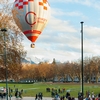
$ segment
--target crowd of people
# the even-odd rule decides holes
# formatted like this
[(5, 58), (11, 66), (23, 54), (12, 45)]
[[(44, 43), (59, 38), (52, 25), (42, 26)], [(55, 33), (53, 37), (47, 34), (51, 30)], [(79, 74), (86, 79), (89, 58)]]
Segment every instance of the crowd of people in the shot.
[(15, 92), (15, 97), (17, 98), (21, 98), (22, 100), (23, 89), (20, 91), (18, 91), (18, 88)]
[(36, 94), (35, 100), (42, 100), (43, 95), (40, 91), (38, 94)]
[(67, 92), (65, 96), (63, 95), (64, 96), (60, 96), (57, 92), (53, 100), (75, 100), (75, 98), (73, 96), (72, 98), (69, 92)]
[[(82, 95), (82, 94), (81, 90), (78, 94), (78, 96), (77, 98), (76, 96), (77, 100), (100, 100), (100, 93), (96, 94), (98, 95), (94, 94), (93, 90), (90, 94), (89, 90), (88, 93), (86, 90), (86, 95)], [(65, 96), (61, 96), (57, 94), (55, 96), (53, 100), (75, 100), (75, 97), (71, 96), (70, 93), (71, 92), (67, 92)]]
[(1, 88), (0, 94), (0, 98), (5, 98), (6, 96), (6, 88), (4, 86), (2, 90)]
[(100, 93), (96, 94), (92, 91), (91, 93), (88, 91), (86, 91), (86, 93), (85, 100), (100, 100)]
[[(0, 97), (1, 99), (5, 99), (7, 95), (7, 93), (8, 93), (8, 97), (10, 97), (11, 98), (13, 93), (15, 92), (15, 97), (18, 98), (22, 99), (23, 89), (19, 91), (18, 91), (18, 88), (17, 89), (15, 89), (15, 91), (13, 92), (13, 90), (9, 88), (7, 91), (5, 87), (0, 90)], [(8, 92), (7, 92), (8, 91)]]
[[(83, 100), (81, 99), (88, 100), (100, 100), (100, 93), (96, 94), (92, 91), (91, 93), (88, 91), (87, 90), (85, 95), (82, 95), (82, 94), (81, 90), (78, 94), (78, 100)], [(83, 96), (83, 97), (82, 98), (82, 96)]]
[[(51, 95), (54, 99), (52, 100), (67, 100), (65, 99), (70, 100), (75, 100), (75, 98), (73, 97), (71, 97), (70, 92), (66, 92), (65, 88), (61, 89), (51, 89)], [(61, 95), (62, 93), (65, 93), (65, 95)], [(59, 94), (60, 94), (60, 95), (59, 95)]]
[[(86, 94), (82, 94), (81, 90), (79, 93), (78, 91), (78, 96), (76, 98), (78, 100), (100, 100), (100, 93), (96, 94), (92, 91), (91, 93), (88, 91), (86, 91)], [(75, 98), (76, 97), (71, 96), (70, 91), (69, 92), (65, 92), (66, 94), (61, 96), (61, 93), (59, 96), (59, 92), (57, 90), (55, 91), (51, 91), (52, 98), (53, 97), (55, 98), (52, 100), (75, 100)]]

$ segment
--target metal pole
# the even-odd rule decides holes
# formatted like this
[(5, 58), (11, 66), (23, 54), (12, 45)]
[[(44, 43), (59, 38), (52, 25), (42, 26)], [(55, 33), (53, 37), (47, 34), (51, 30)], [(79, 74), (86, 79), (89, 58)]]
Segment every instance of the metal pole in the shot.
[(84, 99), (84, 86), (83, 82), (84, 84), (83, 75), (83, 23), (85, 22), (80, 22), (81, 24), (81, 73), (82, 83), (81, 87), (82, 85), (82, 100)]
[(6, 70), (5, 75), (6, 73), (5, 77), (6, 75), (6, 100), (8, 100), (8, 80), (7, 82), (8, 74), (7, 64), (6, 55), (6, 41), (5, 32), (8, 31), (4, 28), (5, 29), (1, 29), (1, 30), (4, 34), (3, 33), (4, 37), (4, 63)]

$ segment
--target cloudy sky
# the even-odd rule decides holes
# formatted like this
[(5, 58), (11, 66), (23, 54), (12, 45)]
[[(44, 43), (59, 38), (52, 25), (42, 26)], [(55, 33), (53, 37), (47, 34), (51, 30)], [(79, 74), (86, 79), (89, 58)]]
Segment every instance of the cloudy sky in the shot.
[(28, 58), (34, 61), (37, 59), (37, 61), (41, 61), (45, 60), (48, 61), (52, 61), (54, 57), (55, 59), (55, 60), (63, 62), (70, 61), (76, 61), (79, 59), (81, 59), (81, 34), (80, 29), (81, 31), (81, 26), (80, 22), (82, 21), (84, 22), (83, 27), (84, 39), (83, 37), (84, 43), (84, 57), (86, 57), (99, 56), (100, 54), (100, 0), (49, 0), (49, 1), (51, 8), (51, 16), (49, 21), (46, 27), (42, 33), (38, 38), (35, 44), (35, 48), (30, 48), (30, 46), (31, 42), (25, 37), (24, 38), (23, 45), (25, 46), (25, 50), (27, 50), (27, 58)]

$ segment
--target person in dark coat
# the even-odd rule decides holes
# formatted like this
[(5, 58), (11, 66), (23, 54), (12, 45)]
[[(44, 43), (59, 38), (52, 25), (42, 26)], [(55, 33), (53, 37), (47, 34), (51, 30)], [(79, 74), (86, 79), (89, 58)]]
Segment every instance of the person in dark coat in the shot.
[(68, 93), (67, 91), (66, 96), (67, 100), (70, 95), (69, 91)]
[(35, 100), (37, 100), (38, 96), (36, 93)]
[(18, 98), (18, 91), (15, 92), (15, 97)]

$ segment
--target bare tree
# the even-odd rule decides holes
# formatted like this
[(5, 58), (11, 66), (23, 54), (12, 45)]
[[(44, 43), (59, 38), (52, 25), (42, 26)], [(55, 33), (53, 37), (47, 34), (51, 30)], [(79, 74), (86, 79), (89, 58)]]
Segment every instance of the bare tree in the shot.
[[(18, 77), (20, 76), (20, 72), (22, 67), (22, 60), (21, 62), (22, 57), (25, 57), (26, 55), (26, 51), (24, 51), (24, 48), (21, 42), (22, 42), (23, 38), (22, 39), (23, 35), (22, 36), (21, 32), (14, 22), (12, 15), (12, 11), (11, 13), (12, 7), (13, 6), (12, 3), (9, 1), (11, 0), (0, 0), (0, 29), (5, 29), (8, 31), (4, 33), (5, 32), (0, 32), (0, 44), (1, 48), (0, 47), (0, 53), (2, 54), (4, 53), (4, 49), (1, 49), (5, 47), (4, 46), (4, 35), (5, 33), (6, 42), (6, 46), (7, 58), (6, 56), (8, 71), (9, 69), (9, 78), (11, 78), (11, 76), (17, 80), (19, 79)], [(0, 61), (1, 66), (4, 66), (3, 62), (4, 58), (2, 55), (0, 58), (1, 58)]]

